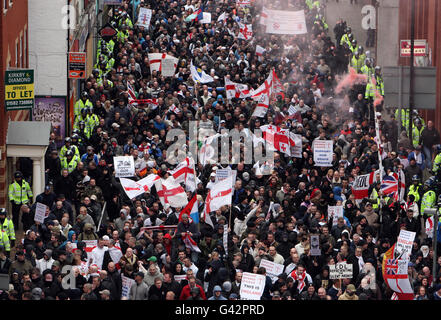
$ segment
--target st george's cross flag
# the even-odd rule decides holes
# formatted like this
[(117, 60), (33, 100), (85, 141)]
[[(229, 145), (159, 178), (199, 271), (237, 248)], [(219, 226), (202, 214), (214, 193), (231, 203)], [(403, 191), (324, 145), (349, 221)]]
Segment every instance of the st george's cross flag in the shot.
[(239, 30), (238, 37), (236, 38), (246, 40), (250, 40), (254, 37), (253, 36), (252, 24), (244, 24), (240, 22), (237, 22), (239, 26)]
[(209, 213), (214, 211), (220, 208), (225, 205), (231, 205), (233, 190), (232, 186), (233, 182), (233, 175), (214, 184), (214, 185), (209, 191), (206, 198), (204, 210), (203, 214), (203, 218), (204, 222), (210, 225), (214, 228), (214, 226), (209, 215)]
[(279, 93), (283, 91), (283, 87), (273, 68), (269, 75), (262, 85), (257, 88), (256, 90), (252, 90), (251, 94), (253, 100), (258, 101), (258, 103), (252, 115), (256, 117), (264, 117), (269, 107), (270, 103), (270, 99), (271, 95)]
[(155, 182), (161, 178), (158, 175), (154, 174), (150, 174), (150, 175), (138, 181), (135, 181), (130, 179), (124, 178), (120, 178), (120, 182), (125, 192), (129, 198), (130, 199), (132, 199), (143, 193), (148, 192), (152, 189), (151, 188)]
[(188, 202), (186, 193), (182, 186), (174, 180), (176, 179), (171, 176), (165, 180), (164, 179), (160, 179), (155, 182), (156, 191), (160, 200), (162, 205), (164, 206), (168, 204), (172, 207), (176, 208), (178, 207), (183, 208)]
[(272, 125), (266, 125), (260, 127), (263, 133), (263, 139), (268, 143), (276, 150), (284, 153), (291, 157), (291, 148), (295, 146), (300, 143), (298, 136), (286, 129), (282, 129), (276, 126)]
[(162, 66), (163, 60), (167, 59), (171, 59), (174, 62), (174, 66), (176, 69), (179, 59), (165, 53), (149, 53), (148, 56), (150, 66), (150, 70), (151, 72), (156, 71), (161, 72), (162, 70)]
[(247, 85), (233, 82), (226, 77), (224, 78), (226, 95), (227, 99), (234, 99), (232, 98), (244, 99), (251, 96), (250, 90), (248, 90), (248, 86)]
[(175, 169), (168, 171), (174, 178), (176, 182), (180, 183), (184, 183), (187, 191), (195, 192), (197, 185), (200, 181), (196, 176), (195, 172), (195, 164), (194, 159), (190, 157), (186, 157), (186, 159), (178, 164)]

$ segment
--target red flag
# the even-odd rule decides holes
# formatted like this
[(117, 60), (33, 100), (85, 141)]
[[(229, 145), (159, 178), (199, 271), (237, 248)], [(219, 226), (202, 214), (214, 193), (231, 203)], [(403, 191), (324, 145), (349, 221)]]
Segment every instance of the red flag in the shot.
[(197, 195), (195, 194), (185, 207), (182, 209), (179, 215), (179, 222), (183, 221), (182, 220), (182, 216), (183, 214), (187, 214), (192, 222), (193, 222), (193, 218), (192, 220), (191, 215), (194, 211), (194, 207), (196, 204), (196, 212), (197, 210)]

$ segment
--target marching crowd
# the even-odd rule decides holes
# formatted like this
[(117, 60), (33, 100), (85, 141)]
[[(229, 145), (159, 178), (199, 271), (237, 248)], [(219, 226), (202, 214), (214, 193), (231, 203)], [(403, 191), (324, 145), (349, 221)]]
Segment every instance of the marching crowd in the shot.
[[(214, 1), (188, 0), (123, 0), (123, 6), (109, 6), (109, 23), (118, 33), (113, 37), (99, 40), (96, 70), (84, 81), (84, 90), (74, 108), (75, 118), (73, 130), (59, 151), (52, 132), (46, 155), (46, 188), (34, 201), (32, 191), (22, 172), (16, 172), (8, 193), (12, 211), (0, 210), (0, 273), (10, 275), (10, 290), (1, 292), (1, 299), (18, 300), (122, 300), (239, 300), (243, 272), (267, 275), (262, 300), (388, 300), (393, 294), (382, 278), (381, 264), (384, 253), (396, 242), (400, 229), (416, 232), (409, 270), (409, 277), (417, 300), (441, 300), (441, 259), (432, 271), (433, 252), (431, 235), (426, 233), (427, 208), (436, 208), (441, 160), (440, 136), (432, 121), (426, 122), (417, 115), (411, 142), (406, 131), (409, 116), (404, 109), (399, 124), (394, 117), (380, 121), (381, 141), (376, 140), (375, 117), (384, 107), (373, 102), (385, 92), (380, 68), (367, 50), (358, 44), (350, 27), (341, 19), (331, 28), (324, 19), (324, 5), (312, 0), (251, 1), (247, 6), (228, 0)], [(200, 127), (220, 132), (222, 128), (254, 129), (270, 124), (290, 130), (302, 137), (301, 159), (277, 151), (269, 175), (261, 175), (252, 165), (242, 163), (230, 165), (236, 173), (231, 205), (210, 212), (213, 228), (201, 219), (196, 223), (186, 213), (180, 217), (181, 209), (162, 205), (155, 187), (134, 199), (129, 199), (115, 175), (113, 156), (131, 155), (135, 158), (136, 181), (152, 173), (166, 178), (175, 166), (166, 161), (166, 151), (172, 142), (165, 139), (170, 129), (188, 130), (188, 121), (197, 121)], [(252, 99), (226, 98), (223, 78), (257, 89), (273, 70), (283, 85), (283, 92), (272, 96), (270, 107), (263, 117), (251, 116), (258, 102)], [(366, 199), (356, 199), (351, 188), (356, 176), (379, 170), (381, 157), (386, 174), (405, 170), (406, 195), (403, 201), (382, 192), (381, 182), (371, 184)], [(268, 34), (261, 23), (262, 8), (291, 11), (304, 10), (308, 33), (295, 36)], [(216, 178), (216, 169), (227, 168), (216, 161), (205, 165), (196, 163), (198, 209), (202, 213), (207, 194)], [(332, 167), (315, 167), (311, 147), (315, 139), (334, 140)], [(178, 58), (175, 77), (163, 77), (160, 71), (150, 69), (148, 53), (162, 53)], [(330, 265), (343, 261), (353, 265), (353, 277), (341, 280), (330, 279)], [(260, 264), (264, 259), (283, 265), (283, 272), (272, 280)], [(202, 84), (191, 79), (191, 64), (213, 77), (213, 82)], [(135, 25), (141, 7), (153, 10), (149, 29)], [(364, 76), (365, 82), (352, 83), (344, 90), (336, 90), (351, 71)], [(37, 201), (48, 206), (44, 223), (34, 221)], [(66, 266), (73, 266), (75, 288), (67, 288), (63, 283)], [(343, 205), (343, 216), (334, 221), (328, 217), (328, 206)], [(238, 22), (252, 26), (252, 39), (240, 39)], [(319, 235), (320, 255), (312, 255), (311, 235)], [(201, 11), (212, 13), (212, 23), (201, 24), (196, 17)], [(190, 234), (200, 252), (184, 243), (185, 234)], [(24, 233), (24, 241), (18, 242), (15, 235), (21, 221)], [(134, 89), (136, 103), (130, 103), (129, 85)], [(123, 279), (135, 280), (127, 292)], [(226, 248), (222, 239), (226, 223), (228, 234)], [(264, 53), (256, 54), (256, 45), (264, 48)], [(88, 243), (95, 240), (96, 247), (88, 249)]]

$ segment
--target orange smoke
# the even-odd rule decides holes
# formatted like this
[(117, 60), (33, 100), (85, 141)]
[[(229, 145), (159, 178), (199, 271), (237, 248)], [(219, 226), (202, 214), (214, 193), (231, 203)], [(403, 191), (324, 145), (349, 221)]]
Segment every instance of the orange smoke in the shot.
[(351, 87), (354, 85), (359, 84), (366, 83), (367, 79), (367, 76), (363, 74), (358, 74), (355, 69), (351, 68), (349, 68), (349, 74), (346, 75), (339, 83), (336, 88), (335, 92), (339, 95), (342, 91)]

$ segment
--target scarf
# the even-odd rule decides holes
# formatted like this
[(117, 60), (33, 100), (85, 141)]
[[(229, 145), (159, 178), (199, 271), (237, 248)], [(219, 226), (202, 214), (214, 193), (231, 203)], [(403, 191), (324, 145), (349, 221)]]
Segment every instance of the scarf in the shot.
[(302, 292), (302, 291), (305, 286), (305, 284), (306, 272), (304, 272), (300, 275), (297, 274), (296, 270), (294, 270), (291, 275), (291, 277), (295, 280), (293, 281), (298, 281), (297, 289), (299, 290), (299, 293)]

